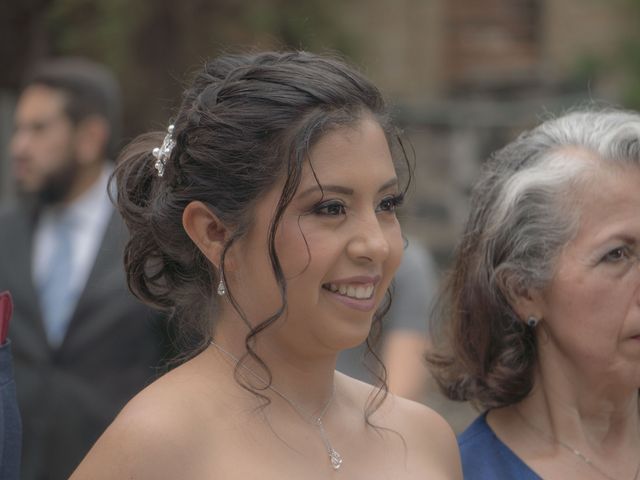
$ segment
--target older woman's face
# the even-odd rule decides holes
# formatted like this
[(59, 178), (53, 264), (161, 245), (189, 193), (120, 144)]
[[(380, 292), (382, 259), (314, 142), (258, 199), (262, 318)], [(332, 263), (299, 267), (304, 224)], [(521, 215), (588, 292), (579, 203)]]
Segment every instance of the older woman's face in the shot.
[(541, 356), (553, 352), (588, 372), (607, 375), (609, 380), (640, 385), (640, 169), (632, 167), (616, 168), (606, 172), (602, 170), (597, 181), (587, 188), (580, 199), (581, 213), (579, 229), (576, 236), (565, 248), (559, 258), (555, 275), (542, 297), (542, 312), (549, 341), (540, 341)]

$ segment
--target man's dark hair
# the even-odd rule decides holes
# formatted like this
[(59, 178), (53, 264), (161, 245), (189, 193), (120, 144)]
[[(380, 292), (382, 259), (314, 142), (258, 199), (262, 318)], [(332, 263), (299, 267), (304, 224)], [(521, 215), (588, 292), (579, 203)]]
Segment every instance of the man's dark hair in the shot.
[(75, 124), (92, 115), (98, 115), (107, 120), (110, 130), (110, 134), (105, 153), (110, 158), (115, 158), (118, 150), (121, 125), (121, 99), (119, 85), (113, 73), (105, 66), (86, 59), (74, 57), (62, 57), (42, 61), (28, 75), (24, 84), (24, 88), (34, 85), (43, 85), (62, 92), (66, 98), (65, 105), (65, 112), (71, 121)]

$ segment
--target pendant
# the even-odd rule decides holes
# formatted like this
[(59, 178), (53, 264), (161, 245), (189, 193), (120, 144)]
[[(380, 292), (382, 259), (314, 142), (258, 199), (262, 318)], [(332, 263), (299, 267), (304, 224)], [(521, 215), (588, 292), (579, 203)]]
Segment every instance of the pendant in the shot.
[(336, 470), (340, 469), (341, 466), (343, 462), (343, 458), (342, 457), (335, 449), (331, 448), (329, 451), (329, 456), (333, 469)]

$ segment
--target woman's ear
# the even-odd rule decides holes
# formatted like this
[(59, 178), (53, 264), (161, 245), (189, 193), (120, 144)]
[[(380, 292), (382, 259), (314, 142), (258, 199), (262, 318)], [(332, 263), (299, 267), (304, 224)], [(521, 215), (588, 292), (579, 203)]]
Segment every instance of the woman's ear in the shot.
[(229, 235), (228, 229), (216, 215), (203, 203), (199, 201), (193, 201), (187, 205), (183, 213), (182, 218), (183, 227), (188, 235), (202, 253), (216, 268), (220, 268), (220, 262), (225, 243)]
[(543, 318), (543, 299), (542, 294), (539, 290), (524, 286), (521, 281), (503, 272), (503, 275), (499, 275), (498, 280), (499, 287), (507, 299), (512, 308), (521, 320), (525, 322), (532, 316), (539, 319)]

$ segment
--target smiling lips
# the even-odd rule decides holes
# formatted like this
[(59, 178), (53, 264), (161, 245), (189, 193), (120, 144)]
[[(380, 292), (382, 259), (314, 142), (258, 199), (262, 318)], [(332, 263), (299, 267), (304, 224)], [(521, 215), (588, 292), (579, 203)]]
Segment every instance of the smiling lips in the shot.
[(323, 285), (323, 287), (330, 291), (352, 299), (363, 300), (370, 299), (373, 295), (375, 287), (373, 283), (361, 284), (340, 284), (331, 283)]

